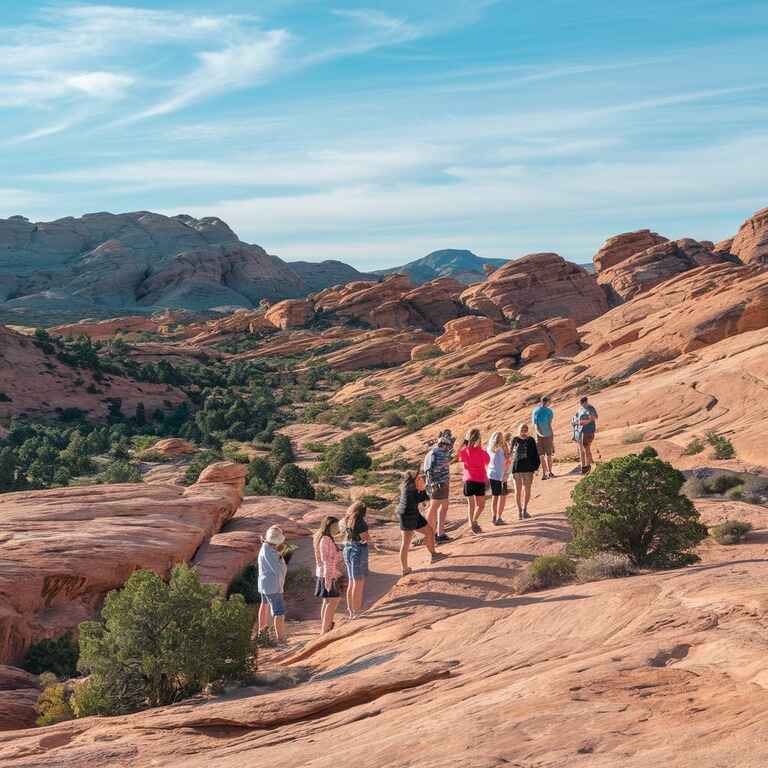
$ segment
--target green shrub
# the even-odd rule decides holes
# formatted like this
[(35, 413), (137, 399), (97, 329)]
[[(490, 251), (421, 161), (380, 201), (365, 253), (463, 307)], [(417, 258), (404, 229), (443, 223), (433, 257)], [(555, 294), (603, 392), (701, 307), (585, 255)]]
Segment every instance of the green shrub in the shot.
[(39, 726), (45, 726), (73, 719), (74, 714), (69, 702), (69, 692), (64, 684), (56, 684), (43, 689), (37, 701), (38, 716), (35, 723)]
[(744, 499), (744, 490), (742, 485), (740, 485), (729, 489), (725, 494), (727, 498), (731, 500), (740, 501)]
[(156, 435), (134, 435), (130, 441), (134, 449), (138, 451), (145, 451), (150, 448), (162, 438)]
[(322, 443), (308, 441), (304, 443), (304, 449), (309, 452), (322, 454), (325, 450), (327, 446)]
[(441, 374), (440, 370), (434, 365), (426, 365), (421, 368), (421, 375), (426, 377), (433, 378), (438, 378)]
[(321, 485), (315, 485), (315, 500), (320, 501), (339, 501), (340, 496), (331, 486)]
[(405, 425), (405, 421), (399, 413), (395, 411), (391, 411), (384, 414), (384, 415), (379, 421), (379, 426), (386, 428), (389, 427), (400, 427)]
[(750, 503), (757, 504), (765, 503), (768, 498), (768, 477), (748, 474), (742, 476), (744, 481), (743, 490), (744, 496), (744, 500)]
[(728, 438), (722, 435), (717, 434), (713, 429), (706, 433), (707, 442), (713, 447), (715, 458), (719, 460), (733, 459), (736, 455), (735, 448)]
[(149, 463), (169, 463), (174, 461), (173, 457), (171, 457), (163, 453), (149, 450), (145, 450), (136, 456), (141, 461)]
[(707, 528), (700, 522), (698, 512), (688, 497), (680, 493), (685, 477), (668, 463), (656, 458), (644, 458), (634, 453), (599, 464), (592, 474), (579, 481), (572, 494), (572, 504), (566, 511), (575, 536), (568, 548), (574, 553), (588, 558), (602, 551), (627, 555), (634, 566), (668, 567), (696, 561), (692, 549), (707, 536)]
[(294, 461), (295, 457), (291, 441), (287, 436), (280, 434), (276, 434), (273, 439), (270, 454), (270, 458), (274, 465), (279, 469), (284, 465)]
[(639, 454), (641, 458), (654, 458), (658, 457), (658, 452), (651, 446), (645, 446)]
[(527, 577), (527, 590), (538, 590), (556, 587), (571, 581), (576, 577), (576, 563), (566, 555), (537, 556), (529, 566)]
[(231, 583), (228, 590), (228, 596), (235, 594), (241, 594), (247, 604), (256, 604), (260, 603), (260, 596), (258, 588), (258, 568), (255, 562), (246, 566), (235, 578)]
[(517, 383), (520, 383), (529, 379), (529, 376), (516, 371), (514, 371), (505, 377), (505, 384), (509, 385)]
[(366, 485), (373, 481), (374, 477), (370, 471), (366, 469), (359, 468), (353, 472), (352, 483), (354, 485)]
[[(134, 571), (121, 590), (109, 593), (102, 608), (100, 621), (83, 622), (80, 626), (80, 670), (91, 675), (98, 692), (96, 698), (111, 715), (173, 703), (200, 691), (207, 684), (221, 680), (242, 679), (250, 672), (252, 616), (241, 595), (236, 595), (224, 600), (216, 586), (201, 584), (196, 572), (183, 563), (174, 567), (168, 582), (164, 582), (156, 573), (144, 570)], [(80, 710), (79, 715), (93, 714)]]
[(242, 464), (250, 464), (250, 458), (247, 454), (232, 447), (225, 446), (222, 450), (223, 456), (227, 459), (234, 462)]
[(444, 354), (439, 348), (435, 347), (431, 347), (429, 348), (423, 349), (413, 355), (412, 360), (417, 361), (421, 361), (440, 357)]
[(136, 464), (124, 460), (112, 461), (96, 478), (96, 482), (104, 484), (135, 483), (142, 482), (142, 475), (140, 469)]
[(31, 645), (27, 652), (21, 665), (22, 669), (37, 675), (48, 672), (53, 674), (58, 678), (70, 678), (77, 675), (77, 663), (79, 650), (78, 645), (69, 632), (55, 639), (45, 639)]
[(315, 499), (315, 491), (310, 479), (309, 473), (304, 469), (294, 464), (288, 463), (281, 468), (272, 486), (272, 494), (276, 496), (280, 496), (288, 498), (311, 499)]
[(271, 494), (271, 488), (263, 480), (258, 477), (254, 477), (246, 483), (245, 492), (247, 495), (266, 496)]
[(390, 500), (374, 494), (365, 494), (360, 499), (369, 509), (379, 511), (390, 505)]
[(752, 525), (748, 522), (736, 520), (726, 520), (725, 522), (710, 529), (711, 536), (721, 545), (731, 545), (743, 542), (752, 529)]
[(707, 484), (703, 478), (692, 476), (687, 479), (682, 488), (682, 492), (691, 499), (701, 498), (709, 495)]
[(370, 469), (372, 461), (367, 449), (372, 443), (370, 438), (363, 433), (355, 433), (344, 438), (337, 444), (328, 447), (325, 452), (323, 460), (316, 468), (317, 473), (320, 478), (329, 479), (342, 474), (349, 474), (358, 469)]
[(689, 442), (683, 451), (683, 455), (695, 455), (703, 452), (706, 446), (704, 441), (699, 437), (693, 437)]

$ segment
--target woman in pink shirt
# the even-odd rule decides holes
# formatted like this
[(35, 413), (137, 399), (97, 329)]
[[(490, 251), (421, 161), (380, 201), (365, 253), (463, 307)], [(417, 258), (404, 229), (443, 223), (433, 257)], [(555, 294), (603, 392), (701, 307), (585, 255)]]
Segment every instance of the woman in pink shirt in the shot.
[(490, 460), (489, 454), (482, 448), (480, 429), (472, 428), (466, 435), (463, 446), (458, 453), (458, 460), (463, 464), (463, 479), (464, 483), (463, 492), (468, 504), (468, 521), (472, 532), (476, 534), (482, 530), (477, 522), (484, 509), (487, 479), (487, 466)]
[(321, 618), (321, 635), (334, 628), (334, 616), (341, 596), (337, 585), (337, 581), (341, 574), (341, 554), (334, 538), (339, 532), (339, 523), (338, 518), (331, 516), (326, 516), (321, 521), (320, 528), (315, 534), (313, 538), (316, 563), (316, 585), (315, 596), (322, 599)]

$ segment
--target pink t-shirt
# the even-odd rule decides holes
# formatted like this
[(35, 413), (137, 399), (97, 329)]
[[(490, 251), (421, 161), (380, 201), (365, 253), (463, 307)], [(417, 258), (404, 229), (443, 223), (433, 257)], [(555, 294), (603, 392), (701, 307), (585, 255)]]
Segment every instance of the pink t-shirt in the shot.
[(460, 449), (458, 456), (463, 465), (463, 481), (483, 482), (487, 482), (487, 465), (491, 459), (489, 455), (481, 446), (465, 446)]
[(316, 577), (326, 579), (334, 579), (339, 577), (340, 573), (341, 556), (338, 548), (332, 538), (328, 536), (323, 536), (320, 541), (319, 548), (315, 550), (316, 560)]

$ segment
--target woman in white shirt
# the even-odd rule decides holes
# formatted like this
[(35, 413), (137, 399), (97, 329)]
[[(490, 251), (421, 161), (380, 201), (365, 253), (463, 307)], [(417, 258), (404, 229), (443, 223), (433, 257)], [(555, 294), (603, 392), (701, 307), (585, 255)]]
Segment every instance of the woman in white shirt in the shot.
[(492, 498), (492, 525), (504, 525), (503, 514), (506, 503), (507, 491), (507, 486), (505, 470), (508, 450), (502, 432), (496, 430), (489, 439), (486, 450), (490, 457), (487, 470), (490, 483)]

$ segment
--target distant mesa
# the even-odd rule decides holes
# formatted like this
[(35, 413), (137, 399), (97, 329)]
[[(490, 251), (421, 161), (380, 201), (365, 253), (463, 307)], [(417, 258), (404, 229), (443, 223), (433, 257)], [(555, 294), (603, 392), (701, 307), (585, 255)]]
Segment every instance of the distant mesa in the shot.
[(375, 271), (379, 275), (388, 275), (398, 273), (407, 274), (414, 284), (426, 283), (441, 277), (450, 277), (464, 284), (470, 284), (485, 280), (487, 276), (485, 266), (496, 268), (505, 264), (508, 260), (502, 259), (484, 259), (477, 256), (469, 250), (451, 249), (446, 249), (433, 252), (422, 258), (394, 268)]

